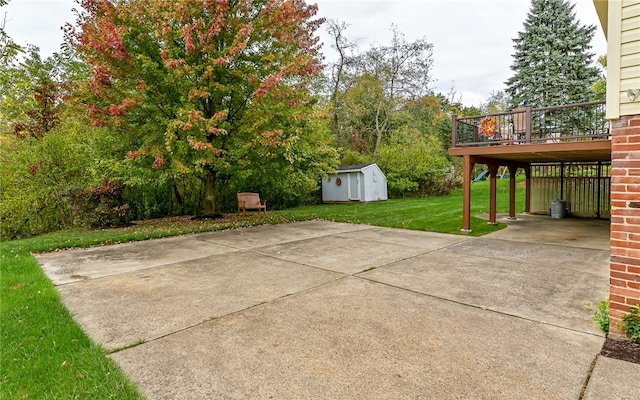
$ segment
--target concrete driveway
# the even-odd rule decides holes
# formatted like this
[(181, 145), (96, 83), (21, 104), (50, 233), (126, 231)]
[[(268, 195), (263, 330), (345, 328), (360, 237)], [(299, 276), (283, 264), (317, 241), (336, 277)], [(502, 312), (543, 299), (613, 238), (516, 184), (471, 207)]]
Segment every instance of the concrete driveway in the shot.
[(547, 217), (521, 216), (506, 229), (480, 238), (319, 221), (249, 228), (38, 255), (43, 268), (56, 285), (66, 305), (94, 341), (113, 351), (111, 356), (151, 399), (578, 399), (586, 386), (585, 399), (616, 396), (608, 387), (620, 373), (640, 374), (638, 365), (597, 357), (605, 339), (583, 305), (587, 301), (595, 302), (608, 297), (608, 221), (551, 220)]

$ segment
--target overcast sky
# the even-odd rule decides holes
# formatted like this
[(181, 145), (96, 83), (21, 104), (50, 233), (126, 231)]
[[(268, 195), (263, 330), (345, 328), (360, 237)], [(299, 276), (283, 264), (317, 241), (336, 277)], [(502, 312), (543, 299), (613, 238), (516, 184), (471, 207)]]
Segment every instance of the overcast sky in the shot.
[[(391, 25), (395, 24), (409, 42), (423, 37), (434, 46), (433, 88), (438, 92), (449, 93), (453, 87), (466, 105), (478, 105), (489, 97), (490, 91), (504, 90), (504, 81), (513, 75), (509, 68), (512, 62), (513, 45), (512, 41), (523, 28), (523, 24), (530, 6), (530, 0), (308, 0), (308, 3), (317, 3), (319, 7), (318, 16), (348, 23), (349, 27), (345, 33), (347, 37), (358, 40), (360, 50), (364, 51), (373, 43), (389, 43), (391, 36)], [(66, 22), (75, 22), (71, 9), (77, 5), (73, 0), (10, 0), (9, 5), (1, 8), (6, 17), (5, 30), (19, 45), (32, 44), (38, 46), (45, 57), (58, 50), (63, 37), (60, 27)], [(606, 54), (606, 41), (598, 20), (592, 0), (573, 0), (576, 5), (574, 10), (582, 25), (597, 25), (597, 30), (592, 45), (596, 57)], [(330, 42), (324, 26), (318, 33), (324, 42)], [(328, 47), (325, 51), (326, 62), (332, 61), (333, 55)]]

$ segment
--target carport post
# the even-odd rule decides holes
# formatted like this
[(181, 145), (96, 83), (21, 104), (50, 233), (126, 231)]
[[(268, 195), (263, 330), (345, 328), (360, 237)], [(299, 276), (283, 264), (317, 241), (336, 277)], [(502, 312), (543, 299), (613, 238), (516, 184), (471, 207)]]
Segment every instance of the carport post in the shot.
[(490, 207), (489, 220), (488, 224), (496, 225), (496, 212), (497, 208), (496, 204), (497, 202), (497, 177), (499, 166), (500, 165), (492, 164), (487, 165), (489, 171), (490, 179)]
[(517, 170), (517, 167), (512, 165), (508, 165), (509, 175), (510, 190), (509, 197), (509, 219), (515, 219), (515, 205), (516, 179), (515, 174)]
[(532, 165), (528, 164), (524, 166), (525, 178), (525, 208), (524, 213), (529, 213), (530, 211), (531, 195), (531, 166)]
[(463, 158), (463, 228), (460, 230), (463, 232), (470, 233), (471, 231), (470, 223), (471, 203), (471, 190), (473, 163), (469, 155), (465, 155)]

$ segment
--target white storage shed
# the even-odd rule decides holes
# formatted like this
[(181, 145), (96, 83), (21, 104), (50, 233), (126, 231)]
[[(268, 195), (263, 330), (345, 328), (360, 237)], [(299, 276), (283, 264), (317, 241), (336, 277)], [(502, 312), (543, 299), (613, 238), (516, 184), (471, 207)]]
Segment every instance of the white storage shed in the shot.
[(339, 166), (335, 172), (322, 180), (322, 198), (323, 202), (351, 202), (355, 201), (364, 202), (379, 201), (388, 199), (387, 190), (387, 179), (376, 163), (371, 164), (351, 165)]

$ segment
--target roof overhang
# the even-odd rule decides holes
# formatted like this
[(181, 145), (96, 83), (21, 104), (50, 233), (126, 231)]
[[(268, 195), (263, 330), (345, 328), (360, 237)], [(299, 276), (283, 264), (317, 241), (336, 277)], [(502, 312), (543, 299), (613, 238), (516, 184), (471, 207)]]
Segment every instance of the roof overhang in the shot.
[(594, 0), (594, 5), (600, 21), (600, 24), (604, 32), (605, 37), (608, 38), (608, 10), (609, 0)]

